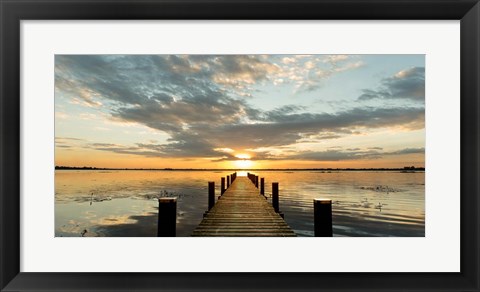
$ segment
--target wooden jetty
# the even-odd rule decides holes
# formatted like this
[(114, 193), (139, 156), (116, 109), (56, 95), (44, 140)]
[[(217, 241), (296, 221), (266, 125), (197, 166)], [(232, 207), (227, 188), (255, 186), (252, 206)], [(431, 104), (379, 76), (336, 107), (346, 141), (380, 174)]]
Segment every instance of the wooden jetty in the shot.
[[(260, 192), (258, 188), (258, 176), (254, 179), (246, 177), (236, 176), (236, 174), (232, 177), (232, 183), (228, 178), (227, 183), (228, 188), (224, 191), (224, 179), (221, 189), (222, 194), (213, 206), (209, 206), (209, 210), (205, 213), (204, 218), (199, 225), (194, 231), (192, 236), (196, 236), (247, 237), (289, 237), (296, 236), (292, 229), (291, 229), (277, 211), (266, 199)], [(209, 190), (213, 189), (211, 183), (209, 183)], [(209, 202), (214, 194), (210, 193)], [(263, 179), (261, 180), (263, 190)]]
[[(215, 181), (208, 182), (208, 210), (204, 214), (204, 218), (193, 232), (192, 236), (246, 237), (290, 237), (297, 236), (284, 220), (284, 216), (279, 207), (279, 182), (272, 182), (272, 204), (269, 204), (265, 195), (265, 179), (251, 173), (246, 177), (238, 177), (236, 172), (221, 179), (220, 196), (215, 204)], [(332, 200), (327, 198), (315, 198), (313, 202), (314, 212), (314, 237), (333, 237), (332, 212)], [(176, 237), (176, 218), (177, 198), (159, 198), (158, 237)]]

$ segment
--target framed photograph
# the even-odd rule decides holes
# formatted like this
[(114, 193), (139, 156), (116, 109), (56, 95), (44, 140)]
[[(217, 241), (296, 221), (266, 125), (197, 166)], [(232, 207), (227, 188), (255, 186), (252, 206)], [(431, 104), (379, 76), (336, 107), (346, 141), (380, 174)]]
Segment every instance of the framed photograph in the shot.
[(1, 253), (0, 291), (100, 290), (199, 291), (221, 290), (232, 291), (312, 290), (329, 291), (480, 291), (478, 242), (479, 184), (479, 59), (480, 7), (477, 1), (213, 1), (0, 1), (2, 18), (1, 35)]

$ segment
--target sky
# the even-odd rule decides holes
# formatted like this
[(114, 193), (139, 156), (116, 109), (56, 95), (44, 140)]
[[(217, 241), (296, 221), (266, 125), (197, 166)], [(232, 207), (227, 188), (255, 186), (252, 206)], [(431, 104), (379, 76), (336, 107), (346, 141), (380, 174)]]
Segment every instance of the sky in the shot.
[(425, 55), (55, 55), (55, 165), (62, 166), (124, 168), (391, 168), (409, 166), (424, 167), (425, 160)]

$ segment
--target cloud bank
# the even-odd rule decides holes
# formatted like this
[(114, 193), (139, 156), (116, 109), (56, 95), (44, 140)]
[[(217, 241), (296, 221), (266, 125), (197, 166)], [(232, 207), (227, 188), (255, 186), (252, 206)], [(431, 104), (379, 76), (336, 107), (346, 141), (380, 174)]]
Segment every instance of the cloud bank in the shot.
[[(359, 68), (365, 64), (346, 55), (320, 56), (291, 56), (276, 58), (260, 55), (228, 55), (216, 56), (194, 55), (58, 55), (55, 61), (55, 93), (77, 105), (102, 109), (117, 121), (137, 123), (168, 134), (168, 143), (137, 143), (134, 147), (107, 143), (88, 143), (85, 147), (102, 151), (151, 157), (209, 157), (213, 160), (224, 160), (235, 159), (232, 152), (223, 149), (258, 149), (272, 147), (285, 147), (303, 141), (312, 142), (358, 134), (372, 129), (385, 128), (400, 128), (404, 130), (416, 130), (424, 128), (424, 107), (412, 106), (378, 107), (357, 107), (334, 113), (311, 112), (306, 107), (293, 104), (267, 110), (252, 106), (249, 100), (257, 92), (255, 86), (262, 83), (277, 84), (291, 82), (298, 90), (311, 91), (321, 86), (322, 81), (342, 72)], [(383, 79), (380, 88), (364, 90), (358, 100), (383, 99), (399, 99), (424, 100), (424, 68), (414, 67), (399, 72), (393, 76)], [(371, 158), (387, 155), (417, 153), (423, 149), (404, 149), (393, 153), (383, 152), (377, 146), (366, 150), (330, 150), (318, 152), (301, 152), (275, 157), (268, 153), (256, 152), (257, 159), (340, 160)], [(68, 147), (63, 139), (58, 147)]]

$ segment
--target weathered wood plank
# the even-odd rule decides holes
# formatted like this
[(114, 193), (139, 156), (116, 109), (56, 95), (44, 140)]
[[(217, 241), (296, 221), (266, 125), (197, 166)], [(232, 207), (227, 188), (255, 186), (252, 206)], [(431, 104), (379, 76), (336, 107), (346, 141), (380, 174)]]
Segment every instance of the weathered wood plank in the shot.
[(274, 236), (287, 237), (296, 236), (293, 231), (260, 193), (253, 183), (246, 177), (237, 177), (219, 199), (215, 205), (205, 214), (204, 218), (197, 228), (193, 232), (192, 236), (236, 236), (249, 237), (260, 236), (267, 237)]

